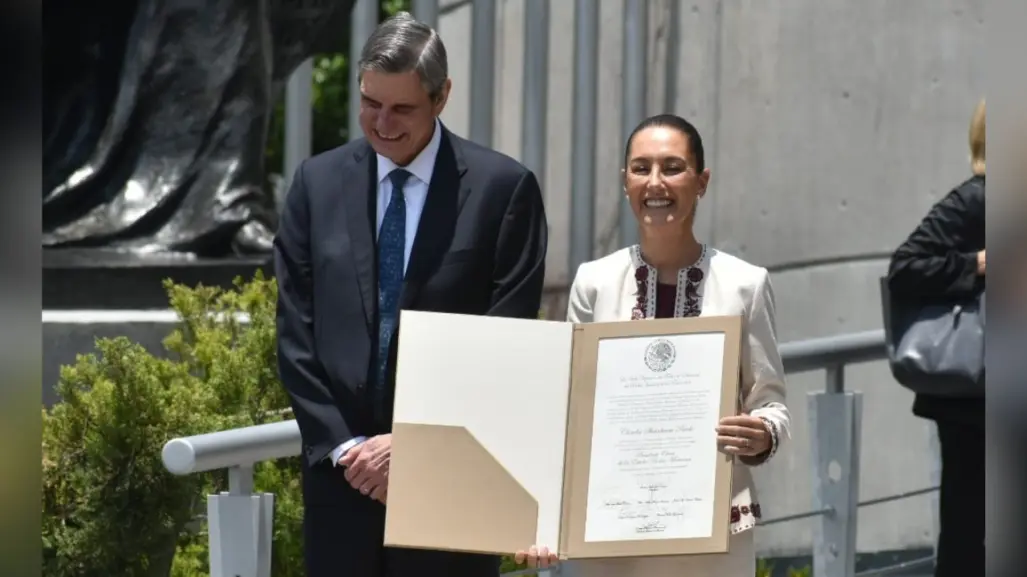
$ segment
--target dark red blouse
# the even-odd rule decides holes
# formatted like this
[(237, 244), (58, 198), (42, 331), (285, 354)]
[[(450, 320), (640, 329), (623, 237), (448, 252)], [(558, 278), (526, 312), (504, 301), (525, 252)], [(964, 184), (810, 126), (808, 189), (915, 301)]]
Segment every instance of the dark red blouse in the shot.
[(677, 293), (677, 286), (673, 284), (658, 283), (656, 293), (656, 318), (673, 318), (675, 315), (675, 309)]

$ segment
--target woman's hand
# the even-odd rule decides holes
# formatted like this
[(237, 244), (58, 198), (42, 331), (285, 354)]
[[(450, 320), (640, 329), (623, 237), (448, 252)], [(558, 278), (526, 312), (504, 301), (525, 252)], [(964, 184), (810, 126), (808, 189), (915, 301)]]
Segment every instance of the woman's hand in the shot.
[(551, 552), (548, 547), (535, 545), (530, 547), (527, 551), (517, 551), (514, 557), (515, 562), (519, 564), (526, 563), (528, 568), (534, 568), (545, 569), (554, 566), (559, 562), (558, 557), (555, 552)]
[(986, 250), (982, 250), (977, 253), (976, 259), (977, 263), (977, 273), (982, 276), (986, 274)]
[(716, 430), (718, 434), (717, 441), (719, 449), (727, 454), (748, 457), (760, 456), (770, 450), (772, 442), (771, 434), (763, 420), (748, 414), (742, 414), (737, 416), (727, 417), (721, 419)]

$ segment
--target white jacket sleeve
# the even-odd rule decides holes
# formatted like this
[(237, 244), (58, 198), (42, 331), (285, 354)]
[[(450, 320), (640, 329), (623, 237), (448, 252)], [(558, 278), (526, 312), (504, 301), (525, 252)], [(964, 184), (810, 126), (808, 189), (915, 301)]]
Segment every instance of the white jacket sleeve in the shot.
[(778, 346), (774, 295), (768, 272), (764, 269), (753, 293), (752, 303), (748, 313), (746, 328), (747, 341), (742, 348), (742, 388), (743, 410), (763, 420), (771, 434), (772, 444), (769, 452), (755, 461), (746, 458), (747, 464), (762, 464), (773, 457), (785, 440), (790, 439), (790, 416), (786, 403), (785, 372)]
[(574, 323), (588, 323), (593, 321), (593, 308), (596, 292), (595, 285), (589, 281), (587, 263), (579, 266), (572, 284), (568, 298), (567, 321)]

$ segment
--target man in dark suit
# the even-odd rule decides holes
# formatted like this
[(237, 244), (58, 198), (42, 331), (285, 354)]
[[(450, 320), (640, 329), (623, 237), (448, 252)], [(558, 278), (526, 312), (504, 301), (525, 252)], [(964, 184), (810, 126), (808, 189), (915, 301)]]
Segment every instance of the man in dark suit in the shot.
[(383, 539), (399, 309), (407, 309), (536, 319), (540, 307), (548, 231), (537, 177), (513, 159), (453, 135), (438, 120), (451, 90), (445, 49), (436, 31), (404, 14), (383, 22), (367, 41), (360, 58), (361, 127), (366, 137), (304, 161), (295, 174), (274, 244), (275, 268), (279, 286), (278, 323), (280, 373), (303, 437), (306, 565), (309, 577), (493, 577), (498, 575), (498, 559), (490, 556), (383, 548)]

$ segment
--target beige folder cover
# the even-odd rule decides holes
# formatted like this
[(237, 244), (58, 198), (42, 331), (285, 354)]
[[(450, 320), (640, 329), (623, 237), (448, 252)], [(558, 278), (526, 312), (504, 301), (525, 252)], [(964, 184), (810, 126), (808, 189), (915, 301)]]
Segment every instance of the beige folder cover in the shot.
[[(716, 516), (712, 537), (696, 539), (585, 542), (584, 532), (598, 346), (601, 339), (715, 332), (725, 334), (721, 417), (736, 411), (742, 323), (740, 317), (714, 317), (583, 324), (404, 311), (401, 324), (385, 539), (386, 546), (502, 554), (511, 553), (535, 543), (557, 544), (564, 559), (727, 552), (728, 515)], [(718, 453), (713, 511), (730, 510), (731, 461)]]

